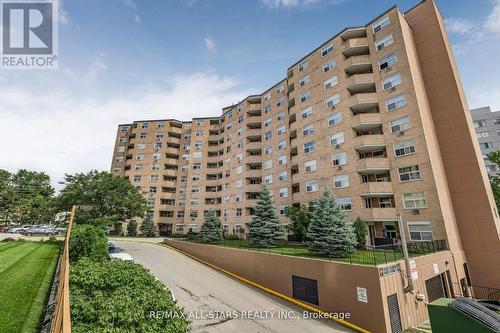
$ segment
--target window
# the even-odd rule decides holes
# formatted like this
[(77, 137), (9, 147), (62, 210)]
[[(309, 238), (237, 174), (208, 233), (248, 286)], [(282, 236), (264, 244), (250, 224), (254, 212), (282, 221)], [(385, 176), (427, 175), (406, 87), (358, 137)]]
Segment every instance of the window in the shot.
[(271, 93), (266, 93), (268, 94), (264, 95), (263, 99), (265, 100), (263, 101), (266, 101), (270, 99), (271, 97)]
[(298, 69), (299, 71), (303, 71), (304, 70), (309, 66), (309, 62), (307, 60), (305, 61), (300, 64), (299, 63)]
[(401, 77), (399, 72), (384, 78), (382, 81), (383, 89), (386, 90), (390, 90), (401, 84)]
[(282, 198), (287, 198), (288, 196), (288, 188), (280, 188), (279, 191), (279, 197)]
[(311, 99), (311, 93), (309, 91), (305, 91), (307, 92), (302, 93), (300, 97), (300, 101), (303, 102), (305, 102)]
[(284, 215), (285, 213), (285, 211), (287, 207), (286, 205), (280, 205), (279, 209), (279, 213), (280, 215)]
[(327, 90), (331, 89), (332, 88), (337, 85), (338, 81), (337, 76), (334, 76), (324, 82), (324, 89)]
[(352, 198), (350, 197), (340, 197), (335, 199), (337, 203), (343, 211), (344, 210), (348, 211), (352, 210)]
[(303, 127), (303, 136), (306, 136), (314, 133), (314, 128), (312, 124), (310, 124)]
[(141, 175), (134, 175), (133, 180), (135, 182), (140, 182), (141, 180)]
[(315, 151), (315, 142), (313, 141), (309, 142), (308, 142), (304, 144), (304, 153), (310, 153)]
[(344, 174), (340, 175), (334, 176), (333, 181), (334, 179), (334, 188), (340, 188), (349, 187), (349, 177), (347, 174)]
[(339, 133), (332, 134), (330, 137), (330, 145), (332, 146), (336, 146), (341, 144), (344, 143), (344, 133), (342, 132), (337, 132)]
[(201, 163), (197, 162), (198, 163), (193, 163), (193, 170), (197, 170), (201, 169)]
[(403, 116), (403, 117), (393, 120), (390, 121), (390, 126), (392, 134), (393, 133), (398, 133), (407, 130), (411, 128), (409, 116)]
[(397, 63), (397, 58), (395, 52), (392, 53), (378, 60), (380, 70), (386, 69), (391, 67), (392, 66)]
[(336, 112), (330, 115), (329, 114), (328, 121), (328, 125), (329, 127), (339, 123), (342, 122), (342, 115), (340, 112)]
[(336, 63), (335, 60), (331, 60), (323, 64), (323, 70), (324, 72), (328, 72), (328, 71), (333, 69), (336, 67)]
[[(125, 151), (125, 146), (121, 146), (117, 147), (117, 152), (122, 153)], [(140, 148), (139, 147), (140, 143), (139, 145), (138, 143), (138, 149), (142, 149)]]
[(115, 162), (119, 163), (122, 162), (123, 162), (124, 158), (123, 156), (119, 156), (115, 158)]
[(157, 182), (158, 180), (158, 175), (151, 175), (150, 177), (150, 181), (153, 182)]
[(500, 123), (500, 117), (496, 117), (492, 119), (494, 120), (493, 121), (494, 125), (499, 125)]
[(276, 103), (276, 106), (279, 107), (283, 106), (285, 101), (286, 100), (282, 97), (278, 99)]
[(405, 141), (394, 145), (394, 148), (395, 156), (398, 157), (409, 155), (415, 153), (415, 149), (414, 142), (411, 140), (407, 141)]
[(326, 99), (326, 105), (328, 109), (333, 109), (340, 101), (340, 95), (338, 94), (336, 94), (331, 96)]
[(284, 91), (284, 87), (285, 86), (281, 85), (275, 90), (277, 95), (278, 94), (285, 92)]
[(401, 182), (420, 180), (421, 178), (419, 167), (418, 165), (415, 165), (411, 166), (398, 168), (399, 178)]
[(266, 119), (263, 123), (264, 127), (269, 127), (271, 125), (272, 119)]
[(136, 164), (134, 168), (136, 171), (142, 170), (143, 168), (143, 164)]
[(264, 140), (267, 140), (265, 141), (272, 139), (272, 133), (273, 132), (269, 131), (265, 133), (264, 136)]
[(305, 76), (299, 80), (299, 86), (301, 87), (305, 85), (309, 82), (310, 82), (310, 79), (308, 75)]
[(404, 193), (403, 196), (404, 208), (407, 209), (413, 209), (426, 208), (426, 201), (423, 192), (415, 192), (413, 193)]
[(305, 301), (312, 304), (319, 304), (318, 297), (318, 291), (317, 280), (310, 279), (297, 276), (292, 276), (293, 298), (300, 300)]
[(136, 160), (144, 160), (144, 154), (137, 154), (136, 156)]
[(272, 168), (272, 160), (267, 160), (265, 161), (264, 161), (262, 165), (264, 169), (268, 169)]
[(498, 170), (498, 169), (497, 165), (493, 164), (489, 164), (491, 165), (486, 165), (486, 168), (488, 172), (497, 172)]
[(121, 143), (125, 143), (127, 141), (127, 137), (119, 137), (119, 142)]
[(237, 179), (235, 183), (235, 187), (237, 188), (241, 188), (243, 185), (243, 180), (241, 179)]
[(241, 140), (237, 142), (237, 148), (239, 149), (243, 147), (243, 141)]
[(195, 136), (200, 137), (198, 136), (203, 136), (204, 134), (204, 132), (200, 130), (198, 130), (195, 132)]
[(239, 123), (243, 122), (244, 118), (243, 114), (242, 116), (241, 114), (238, 118), (238, 123)]
[(278, 165), (285, 165), (287, 163), (287, 159), (286, 155), (281, 155), (283, 156), (278, 157), (277, 162), (278, 160)]
[(489, 149), (493, 148), (493, 143), (491, 142), (486, 142), (484, 143), (479, 143), (481, 149)]
[(159, 153), (154, 153), (152, 156), (153, 160), (159, 160), (161, 158), (161, 154)]
[(408, 224), (408, 231), (410, 236), (410, 240), (415, 241), (433, 241), (432, 227), (430, 222), (426, 221), (409, 221)]
[(279, 175), (278, 179), (281, 181), (285, 181), (289, 178), (288, 177), (287, 171), (283, 171), (279, 173)]
[(345, 152), (341, 152), (343, 153), (338, 153), (332, 156), (332, 165), (335, 166), (341, 166), (347, 164), (347, 153)]
[(201, 141), (196, 141), (194, 147), (197, 149), (201, 149), (199, 148), (203, 147), (203, 142)]
[(333, 43), (330, 44), (326, 46), (321, 49), (321, 57), (323, 57), (327, 55), (333, 51), (334, 49)]
[(237, 133), (237, 136), (241, 136), (243, 132), (243, 128), (239, 128), (236, 133)]
[(129, 128), (128, 126), (123, 126), (120, 128), (120, 132), (127, 132)]
[(156, 186), (152, 186), (151, 188), (150, 186), (148, 192), (151, 194), (153, 194), (157, 192), (157, 188)]
[(278, 142), (277, 148), (278, 150), (282, 150), (286, 148), (287, 145), (285, 140), (281, 140), (283, 141)]
[(284, 120), (285, 118), (285, 114), (284, 112), (280, 112), (277, 116), (277, 120), (280, 121)]
[(241, 217), (242, 215), (242, 208), (236, 208), (236, 215), (237, 217)]
[(373, 32), (375, 33), (390, 25), (390, 21), (388, 16), (386, 16), (384, 17), (372, 25)]
[(164, 137), (164, 133), (163, 132), (159, 132), (155, 134), (155, 138), (158, 140), (163, 138)]
[(301, 117), (304, 119), (309, 117), (312, 116), (313, 109), (311, 108), (313, 107), (309, 107), (301, 111)]
[(405, 96), (404, 94), (386, 99), (385, 103), (386, 105), (387, 111), (392, 111), (398, 108), (402, 107), (406, 105), (406, 101)]
[(268, 155), (272, 153), (273, 152), (273, 148), (272, 145), (268, 145), (270, 146), (265, 147), (264, 151), (265, 155)]
[(486, 121), (484, 120), (476, 120), (474, 121), (473, 122), (474, 128), (480, 128), (486, 126)]
[(241, 165), (240, 165), (236, 167), (236, 174), (241, 174), (243, 170), (243, 166)]
[(306, 161), (304, 165), (305, 173), (313, 172), (317, 170), (317, 167), (316, 160), (312, 160), (310, 161)]
[(390, 34), (376, 41), (375, 44), (377, 51), (381, 50), (387, 47), (393, 43), (393, 38), (392, 34)]
[(235, 202), (241, 202), (243, 200), (243, 196), (242, 193), (237, 193), (235, 196)]
[(284, 125), (282, 126), (280, 126), (277, 130), (277, 134), (280, 135), (285, 134), (286, 132), (286, 126)]
[(271, 105), (266, 105), (264, 108), (264, 113), (266, 114), (270, 112), (271, 112), (272, 108)]
[(489, 137), (489, 133), (487, 132), (478, 132), (477, 134), (476, 132), (476, 137), (479, 139), (483, 138), (487, 138)]
[(306, 182), (306, 192), (310, 193), (311, 192), (317, 192), (318, 190), (318, 182), (314, 180), (315, 181), (310, 181)]
[(202, 158), (202, 152), (194, 152), (193, 154), (193, 158), (199, 159), (197, 158)]
[(191, 193), (198, 193), (200, 190), (198, 186), (193, 186), (191, 189)]
[(272, 175), (268, 175), (264, 177), (264, 182), (267, 186), (268, 185), (273, 183), (273, 177)]
[(141, 128), (145, 129), (148, 128), (149, 124), (147, 123), (142, 123), (141, 126)]

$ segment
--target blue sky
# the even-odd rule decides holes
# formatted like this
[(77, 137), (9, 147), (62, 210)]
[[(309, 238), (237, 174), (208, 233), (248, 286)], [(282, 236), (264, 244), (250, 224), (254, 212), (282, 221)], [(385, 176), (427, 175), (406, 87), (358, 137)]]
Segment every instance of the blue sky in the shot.
[[(28, 168), (48, 171), (57, 183), (66, 172), (73, 173), (95, 168), (109, 170), (116, 124), (139, 119), (175, 117), (180, 119), (219, 114), (221, 107), (236, 102), (249, 94), (262, 92), (285, 76), (286, 68), (346, 26), (363, 25), (396, 3), (404, 12), (420, 1), (316, 0), (257, 0), (253, 1), (207, 0), (63, 0), (60, 18), (59, 71), (0, 71), (0, 118), (4, 125), (0, 134), (4, 142), (11, 142), (0, 155), (0, 167), (12, 170)], [(500, 0), (436, 0), (446, 20), (470, 107), (490, 105), (500, 111), (500, 67), (497, 60), (500, 49)]]

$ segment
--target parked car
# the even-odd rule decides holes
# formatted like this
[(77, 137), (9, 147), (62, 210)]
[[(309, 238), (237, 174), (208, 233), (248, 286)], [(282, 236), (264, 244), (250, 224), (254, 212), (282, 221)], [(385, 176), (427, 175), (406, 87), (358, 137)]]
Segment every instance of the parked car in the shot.
[(36, 226), (20, 232), (22, 233), (22, 234), (30, 236), (37, 235), (52, 236), (58, 234), (57, 229), (51, 226)]
[(115, 254), (121, 252), (121, 248), (118, 247), (118, 246), (111, 242), (108, 242), (108, 252), (111, 254)]
[(110, 257), (113, 259), (117, 259), (122, 260), (129, 262), (134, 263), (134, 259), (128, 254), (123, 252), (119, 253), (110, 253)]
[(66, 229), (67, 228), (57, 227), (55, 229), (57, 233), (57, 235), (63, 235), (65, 233)]
[(0, 227), (0, 233), (6, 233), (13, 227), (7, 226), (4, 226)]
[[(9, 232), (10, 233), (22, 234), (29, 229), (36, 226), (32, 225), (23, 225), (23, 226), (10, 229)], [(14, 230), (14, 231), (11, 230), (15, 229)]]

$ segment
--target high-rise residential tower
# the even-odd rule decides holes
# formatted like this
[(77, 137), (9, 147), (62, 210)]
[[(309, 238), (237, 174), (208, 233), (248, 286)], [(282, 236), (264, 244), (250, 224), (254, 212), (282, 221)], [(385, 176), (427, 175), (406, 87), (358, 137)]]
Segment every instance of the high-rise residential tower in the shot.
[[(396, 242), (403, 231), (410, 241), (445, 240), (454, 255), (457, 275), (463, 276), (468, 269), (476, 284), (500, 288), (500, 259), (499, 220), (460, 80), (442, 17), (433, 1), (424, 1), (404, 14), (395, 6), (363, 25), (344, 29), (289, 67), (285, 78), (260, 94), (249, 96), (237, 104), (223, 108), (221, 115), (184, 121), (172, 119), (140, 120), (118, 126), (111, 172), (127, 178), (144, 191), (151, 211), (161, 233), (183, 233), (200, 229), (204, 213), (211, 209), (219, 216), (226, 232), (244, 234), (252, 217), (260, 189), (264, 184), (272, 191), (277, 209), (282, 213), (285, 207), (317, 199), (325, 187), (331, 191), (352, 220), (359, 216), (366, 221), (369, 232), (367, 243), (377, 245)], [(402, 217), (405, 227), (401, 231), (397, 223), (398, 215)]]

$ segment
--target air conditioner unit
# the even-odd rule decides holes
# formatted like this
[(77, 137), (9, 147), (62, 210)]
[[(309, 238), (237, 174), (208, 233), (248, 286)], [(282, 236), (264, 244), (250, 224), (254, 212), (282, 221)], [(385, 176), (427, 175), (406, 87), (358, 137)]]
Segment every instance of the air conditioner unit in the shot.
[(338, 165), (340, 166), (337, 166), (337, 170), (342, 170), (342, 166)]
[(340, 144), (338, 144), (334, 146), (336, 147), (334, 148), (339, 149), (340, 148)]
[(396, 87), (394, 86), (390, 88), (389, 91), (392, 92), (396, 91)]
[(420, 215), (421, 211), (420, 213), (420, 209), (414, 209), (410, 212), (414, 215)]
[(389, 66), (390, 67), (385, 68), (385, 72), (388, 72), (393, 68)]
[(403, 136), (405, 133), (405, 131), (403, 130), (398, 132), (395, 134), (398, 136)]

